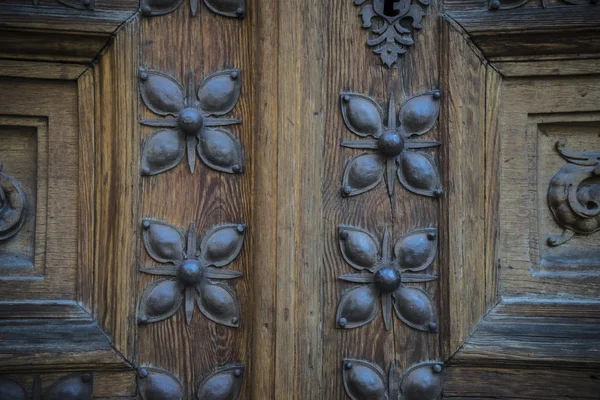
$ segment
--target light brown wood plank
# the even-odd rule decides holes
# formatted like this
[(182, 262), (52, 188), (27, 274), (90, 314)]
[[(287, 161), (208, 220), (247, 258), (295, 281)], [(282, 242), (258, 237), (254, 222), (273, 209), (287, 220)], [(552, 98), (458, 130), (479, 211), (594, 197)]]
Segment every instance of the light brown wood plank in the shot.
[(132, 359), (134, 353), (136, 280), (136, 256), (138, 223), (139, 169), (139, 126), (137, 122), (137, 93), (136, 82), (139, 46), (138, 21), (133, 19), (115, 38), (112, 46), (103, 55), (94, 71), (96, 94), (96, 161), (95, 242), (96, 248), (95, 259), (96, 271), (94, 283), (96, 308), (93, 313), (119, 351), (128, 359)]
[(459, 348), (486, 310), (485, 303), (485, 220), (485, 85), (486, 69), (461, 32), (457, 31), (449, 21), (444, 22), (442, 37), (442, 69), (444, 73), (442, 80), (442, 92), (446, 98), (445, 107), (442, 113), (444, 145), (442, 149), (444, 159), (441, 170), (445, 171), (443, 181), (447, 193), (442, 202), (442, 209), (446, 217), (440, 233), (444, 239), (439, 260), (448, 270), (441, 278), (446, 290), (442, 310), (443, 355), (446, 359)]
[(43, 62), (36, 62), (13, 60), (0, 60), (0, 76), (31, 78), (71, 80), (77, 80), (84, 72), (88, 68), (85, 65)]
[(577, 75), (600, 74), (600, 59), (594, 59), (568, 60), (556, 60), (521, 62), (508, 61), (502, 62), (494, 62), (492, 66), (500, 72), (503, 76), (512, 77), (543, 76), (570, 76)]

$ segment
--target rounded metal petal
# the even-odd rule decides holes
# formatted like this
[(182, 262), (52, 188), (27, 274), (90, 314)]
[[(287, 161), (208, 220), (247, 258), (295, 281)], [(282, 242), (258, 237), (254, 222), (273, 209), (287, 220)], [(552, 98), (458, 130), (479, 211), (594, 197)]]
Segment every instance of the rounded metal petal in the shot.
[(402, 269), (415, 272), (424, 270), (431, 265), (437, 253), (437, 228), (427, 228), (415, 230), (405, 235), (398, 240), (394, 249), (394, 253), (397, 261)]
[(10, 379), (4, 377), (0, 377), (0, 400), (27, 400), (28, 398), (27, 393), (23, 387), (18, 383)]
[[(218, 71), (206, 77), (200, 84), (198, 91), (198, 96), (200, 107), (203, 111), (209, 114), (218, 116), (226, 114), (234, 108), (238, 101), (241, 90), (241, 70), (237, 69), (230, 69)], [(231, 1), (217, 1), (217, 3), (228, 3)]]
[(138, 390), (142, 400), (182, 400), (184, 396), (184, 391), (182, 386), (177, 378), (169, 372), (160, 369), (145, 367), (143, 367), (138, 370), (138, 376), (137, 380), (138, 386)]
[(43, 400), (87, 400), (92, 398), (93, 379), (91, 374), (87, 373), (78, 373), (67, 376), (61, 379), (50, 386), (43, 396)]
[(404, 187), (414, 193), (431, 197), (437, 197), (441, 196), (441, 186), (438, 172), (433, 160), (429, 155), (419, 152), (405, 151), (397, 157), (400, 165), (398, 169), (398, 176), (399, 180)]
[(353, 93), (341, 93), (341, 109), (343, 118), (347, 128), (355, 134), (362, 137), (370, 136), (375, 137), (379, 137), (383, 131), (383, 114), (379, 105), (372, 99), (364, 95)]
[(379, 294), (376, 288), (372, 285), (366, 286), (356, 286), (346, 291), (341, 298), (337, 311), (336, 318), (337, 326), (341, 328), (351, 329), (365, 325), (372, 321), (377, 315), (379, 311), (379, 307), (378, 303)]
[(243, 18), (245, 14), (245, 5), (243, 0), (204, 0), (204, 2), (209, 9), (214, 12), (220, 15), (231, 17)]
[(405, 374), (401, 386), (403, 395), (402, 400), (438, 400), (442, 398), (443, 374), (443, 367), (441, 363), (423, 363), (411, 367)]
[(143, 323), (151, 323), (161, 321), (170, 317), (175, 314), (180, 307), (183, 301), (183, 297), (182, 293), (183, 287), (176, 279), (159, 279), (149, 284), (144, 290), (140, 298), (138, 309), (138, 322)]
[(384, 162), (383, 158), (377, 154), (361, 153), (351, 159), (345, 168), (342, 185), (343, 194), (346, 196), (354, 196), (368, 191), (375, 187), (382, 181), (384, 170), (383, 166)]
[(424, 290), (420, 288), (407, 286), (403, 286), (394, 291), (394, 307), (397, 317), (409, 326), (415, 329), (428, 332), (436, 332), (438, 328), (436, 311), (431, 296)]
[(198, 387), (197, 398), (200, 400), (208, 399), (213, 400), (236, 400), (241, 389), (244, 367), (242, 364), (235, 364), (217, 370), (203, 380)]
[(200, 310), (205, 316), (215, 322), (226, 326), (235, 327), (239, 327), (240, 315), (240, 308), (236, 293), (227, 285), (222, 283), (205, 282), (197, 286), (199, 293), (197, 303)]
[(173, 168), (178, 165), (182, 161), (185, 154), (185, 143), (183, 135), (179, 132), (174, 130), (159, 130), (148, 136), (144, 143), (141, 158), (141, 171), (143, 175), (155, 175)]
[(184, 89), (179, 82), (170, 76), (160, 72), (142, 69), (140, 69), (139, 76), (139, 86), (142, 99), (148, 108), (155, 113), (161, 115), (175, 115), (185, 107), (185, 93)]
[(352, 359), (344, 359), (342, 366), (344, 387), (347, 395), (353, 400), (388, 400), (387, 391), (387, 385), (385, 375), (381, 369), (376, 365), (365, 361)]
[(367, 231), (359, 228), (345, 225), (339, 225), (339, 244), (344, 260), (354, 268), (358, 270), (370, 269), (374, 267), (378, 261), (379, 247), (377, 241), (373, 235)]
[(203, 129), (198, 136), (199, 142), (197, 148), (198, 153), (203, 162), (211, 168), (221, 172), (232, 173), (242, 173), (244, 168), (243, 152), (242, 147), (238, 140), (233, 134), (226, 130), (222, 129)]
[(208, 263), (217, 267), (222, 267), (232, 262), (238, 255), (241, 250), (245, 238), (246, 226), (243, 224), (223, 224), (225, 225), (216, 226), (210, 229), (205, 235), (200, 247), (202, 259)]
[(184, 237), (182, 232), (173, 226), (161, 221), (147, 218), (142, 222), (143, 232), (143, 238), (145, 247), (150, 256), (157, 261), (165, 263), (168, 262), (177, 263), (184, 259)]
[(162, 15), (173, 11), (179, 7), (184, 0), (141, 0), (141, 6), (140, 8), (143, 15), (148, 16)]
[(432, 91), (411, 98), (402, 106), (399, 113), (400, 127), (403, 136), (417, 135), (421, 135), (429, 131), (434, 125), (439, 115), (440, 101), (439, 91)]

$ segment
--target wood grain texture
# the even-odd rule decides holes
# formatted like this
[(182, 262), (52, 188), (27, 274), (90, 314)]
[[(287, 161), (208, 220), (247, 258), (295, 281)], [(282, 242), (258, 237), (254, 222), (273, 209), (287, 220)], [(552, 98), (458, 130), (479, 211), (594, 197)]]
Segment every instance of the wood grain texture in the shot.
[(254, 106), (255, 119), (253, 156), (253, 191), (255, 198), (262, 200), (253, 202), (251, 225), (253, 232), (253, 246), (251, 253), (252, 274), (248, 278), (253, 289), (254, 305), (252, 312), (252, 347), (251, 360), (249, 365), (251, 377), (249, 398), (275, 398), (275, 389), (276, 307), (277, 264), (277, 224), (273, 222), (278, 203), (277, 191), (278, 157), (277, 149), (278, 141), (278, 111), (279, 63), (272, 62), (278, 57), (278, 45), (277, 36), (279, 8), (277, 2), (255, 2), (252, 13), (246, 18), (252, 18), (252, 24), (255, 28), (252, 49), (255, 57), (254, 80), (253, 88), (256, 92)]
[(450, 398), (455, 399), (462, 398), (471, 400), (488, 398), (517, 399), (597, 399), (600, 391), (600, 381), (598, 377), (598, 370), (590, 369), (572, 370), (568, 371), (543, 368), (520, 368), (516, 369), (490, 368), (477, 368), (465, 366), (455, 366), (447, 369), (444, 390), (444, 398)]
[(597, 74), (600, 70), (600, 59), (596, 58), (592, 59), (566, 60), (552, 60), (516, 62), (507, 61), (503, 62), (496, 62), (491, 65), (502, 75), (508, 77), (546, 76), (567, 76)]
[[(449, 12), (445, 15), (459, 24), (488, 58), (508, 56), (525, 56), (532, 58), (547, 55), (555, 57), (561, 55), (596, 54), (600, 52), (600, 37), (598, 33), (600, 29), (600, 10), (592, 5), (581, 7), (564, 6), (544, 9), (527, 9), (504, 10), (500, 12), (488, 11), (459, 11)], [(555, 33), (560, 30), (560, 34)]]
[(136, 261), (138, 214), (139, 178), (138, 168), (140, 133), (139, 129), (136, 79), (139, 50), (139, 21), (133, 20), (116, 34), (112, 46), (101, 56), (99, 64), (94, 68), (95, 96), (95, 194), (95, 235), (94, 316), (119, 351), (129, 360), (133, 360), (135, 341)]
[(5, 60), (0, 60), (0, 76), (45, 79), (76, 80), (81, 76), (88, 67), (86, 65), (62, 63), (36, 62), (13, 60)]
[(442, 312), (443, 355), (446, 359), (462, 346), (472, 329), (486, 311), (485, 292), (486, 275), (485, 262), (486, 233), (485, 216), (486, 207), (485, 196), (486, 187), (485, 130), (486, 67), (462, 32), (456, 29), (451, 21), (445, 19), (442, 32), (442, 92), (446, 97), (441, 119), (443, 125), (445, 142), (442, 147), (443, 155), (444, 185), (447, 195), (443, 198), (442, 206), (445, 213), (440, 234), (444, 239), (439, 260), (448, 270), (441, 278), (445, 291)]
[(92, 313), (94, 297), (94, 265), (96, 248), (95, 233), (95, 207), (96, 185), (95, 177), (96, 169), (94, 165), (96, 160), (95, 135), (95, 119), (94, 76), (93, 69), (89, 69), (78, 79), (78, 105), (79, 127), (79, 165), (78, 216), (79, 230), (77, 282), (77, 300), (88, 312)]
[[(186, 325), (183, 309), (167, 320), (138, 328), (139, 365), (154, 365), (171, 371), (180, 379), (188, 396), (196, 392), (199, 382), (218, 367), (235, 362), (243, 363), (246, 367), (240, 400), (250, 398), (254, 379), (267, 374), (251, 365), (252, 337), (260, 334), (260, 326), (253, 323), (254, 308), (253, 293), (260, 290), (253, 278), (255, 273), (265, 277), (270, 275), (268, 263), (262, 271), (261, 253), (253, 253), (254, 240), (260, 237), (261, 227), (253, 223), (253, 174), (255, 163), (255, 137), (262, 135), (255, 122), (256, 89), (253, 43), (253, 10), (242, 20), (217, 16), (202, 5), (195, 17), (191, 15), (189, 4), (185, 3), (175, 11), (160, 17), (141, 19), (141, 66), (163, 72), (177, 79), (184, 87), (188, 87), (188, 75), (193, 72), (196, 86), (209, 74), (227, 68), (240, 68), (242, 85), (240, 101), (227, 116), (242, 120), (241, 124), (224, 127), (239, 139), (244, 150), (246, 169), (243, 175), (226, 174), (209, 169), (196, 155), (195, 173), (191, 174), (186, 162), (160, 175), (142, 178), (141, 185), (140, 217), (151, 217), (161, 219), (186, 231), (191, 223), (195, 223), (198, 237), (202, 238), (211, 227), (223, 223), (246, 223), (248, 228), (241, 254), (226, 268), (243, 272), (242, 278), (225, 282), (237, 292), (241, 307), (240, 327), (236, 329), (217, 325), (208, 319), (195, 307), (191, 325)], [(138, 248), (140, 264), (155, 264), (140, 241)], [(139, 274), (139, 291), (143, 290), (155, 277)], [(148, 118), (157, 117), (140, 102), (141, 117)], [(142, 127), (142, 139), (146, 138), (156, 128)], [(261, 307), (274, 307), (273, 298)], [(139, 220), (135, 232), (140, 233)], [(272, 138), (262, 137), (263, 142)]]

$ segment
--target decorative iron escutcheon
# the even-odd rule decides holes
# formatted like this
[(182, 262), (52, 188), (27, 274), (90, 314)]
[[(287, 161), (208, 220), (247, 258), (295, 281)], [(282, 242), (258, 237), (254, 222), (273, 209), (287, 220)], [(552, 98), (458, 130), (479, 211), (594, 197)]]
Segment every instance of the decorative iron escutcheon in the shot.
[[(238, 18), (243, 18), (245, 14), (245, 7), (244, 0), (204, 0), (205, 5), (213, 12), (222, 16)], [(183, 2), (183, 0), (141, 0), (141, 11), (144, 16), (154, 16), (167, 14), (177, 9)], [(199, 5), (199, 0), (189, 0), (191, 12), (194, 16), (197, 14)]]
[(244, 172), (244, 158), (241, 144), (232, 133), (219, 127), (241, 123), (238, 119), (223, 117), (235, 107), (240, 96), (241, 86), (241, 70), (237, 69), (220, 70), (203, 79), (196, 94), (195, 78), (193, 73), (189, 72), (187, 94), (182, 85), (174, 78), (161, 72), (139, 68), (139, 90), (143, 101), (150, 110), (164, 118), (142, 120), (141, 124), (161, 128), (147, 137), (143, 147), (141, 171), (142, 175), (154, 175), (167, 171), (181, 163), (186, 153), (190, 171), (194, 173), (197, 152), (201, 160), (212, 169), (222, 172), (239, 174)]
[[(432, 129), (438, 117), (441, 94), (436, 90), (410, 98), (400, 109), (396, 118), (394, 95), (390, 96), (387, 125), (383, 121), (383, 111), (374, 100), (361, 94), (351, 93), (341, 93), (341, 111), (346, 126), (352, 133), (365, 139), (342, 141), (341, 146), (349, 148), (375, 150), (375, 153), (363, 152), (352, 158), (346, 166), (343, 176), (342, 191), (343, 196), (355, 196), (366, 192), (377, 186), (385, 177), (389, 196), (393, 196), (396, 174), (402, 186), (414, 193), (431, 197), (441, 197), (443, 193), (437, 168), (431, 156), (425, 153), (411, 150), (441, 146), (439, 141), (414, 138), (426, 133)], [(366, 139), (370, 136), (374, 139)]]
[[(430, 4), (431, 0), (373, 0), (368, 4), (362, 7), (360, 13), (363, 22), (362, 27), (369, 30), (373, 35), (367, 41), (367, 45), (374, 48), (373, 52), (379, 55), (383, 63), (389, 68), (396, 62), (400, 56), (406, 53), (406, 49), (414, 44), (413, 31), (422, 29), (421, 22), (425, 14), (423, 7)], [(354, 0), (355, 6), (362, 6), (367, 0)]]
[(589, 235), (600, 231), (600, 152), (574, 152), (566, 150), (566, 143), (563, 139), (556, 141), (556, 150), (568, 162), (554, 176), (550, 182), (547, 195), (548, 205), (557, 224), (563, 228), (563, 233), (558, 235), (549, 235), (547, 241), (549, 246), (559, 246), (565, 243), (575, 235)]
[[(341, 298), (336, 315), (337, 327), (347, 329), (356, 328), (370, 323), (379, 313), (378, 304), (381, 296), (382, 309), (386, 330), (392, 327), (392, 306), (398, 318), (410, 327), (421, 331), (434, 332), (438, 331), (437, 316), (433, 299), (425, 290), (417, 287), (404, 285), (408, 283), (420, 283), (436, 280), (437, 276), (417, 272), (427, 269), (433, 261), (437, 252), (437, 228), (428, 228), (415, 230), (400, 238), (392, 249), (389, 231), (386, 227), (380, 251), (376, 238), (371, 233), (358, 227), (339, 225), (339, 244), (343, 258), (352, 267), (361, 272), (339, 276), (339, 279), (349, 282), (367, 284), (363, 286), (356, 286), (346, 291)], [(392, 260), (392, 250), (394, 255)]]
[(367, 399), (388, 400), (437, 400), (441, 399), (443, 384), (443, 364), (439, 362), (426, 362), (413, 365), (407, 370), (403, 376), (399, 376), (394, 361), (390, 365), (389, 373), (387, 377), (382, 369), (374, 363), (355, 359), (344, 359), (342, 363), (342, 372), (345, 391), (348, 397), (353, 400), (363, 400)]
[(26, 208), (26, 198), (20, 183), (14, 178), (3, 172), (3, 162), (0, 157), (0, 241), (5, 240), (15, 235), (21, 228), (25, 220)]
[[(184, 389), (177, 377), (169, 372), (157, 368), (143, 367), (138, 369), (138, 390), (142, 400), (180, 400), (184, 398)], [(240, 391), (243, 378), (244, 366), (236, 363), (218, 369), (209, 375), (199, 384), (197, 389), (196, 398), (203, 399), (236, 400)]]
[(145, 324), (161, 321), (170, 317), (184, 304), (187, 325), (191, 324), (194, 308), (195, 292), (198, 292), (197, 307), (206, 317), (219, 324), (231, 327), (240, 327), (240, 307), (236, 292), (227, 285), (215, 280), (228, 280), (242, 277), (241, 272), (221, 268), (231, 263), (240, 254), (247, 226), (239, 224), (227, 224), (216, 226), (209, 230), (201, 242), (197, 240), (194, 222), (190, 226), (185, 241), (183, 231), (162, 221), (147, 218), (142, 222), (144, 246), (149, 255), (156, 261), (168, 265), (150, 266), (140, 266), (140, 272), (153, 275), (170, 276), (172, 278), (155, 280), (145, 288), (140, 298), (138, 309), (138, 323)]
[[(65, 377), (53, 383), (45, 392), (42, 397), (41, 380), (39, 376), (35, 378), (34, 383), (32, 400), (87, 400), (92, 398), (93, 388), (93, 375), (90, 373), (76, 373)], [(0, 377), (0, 399), (21, 400), (29, 400), (27, 392), (21, 384), (14, 380), (3, 377)]]

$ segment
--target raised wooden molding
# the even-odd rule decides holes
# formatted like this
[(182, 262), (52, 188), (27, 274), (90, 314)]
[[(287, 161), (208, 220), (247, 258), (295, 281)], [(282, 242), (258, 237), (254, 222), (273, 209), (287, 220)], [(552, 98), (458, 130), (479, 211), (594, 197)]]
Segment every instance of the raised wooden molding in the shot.
[[(440, 276), (445, 293), (441, 305), (442, 357), (449, 366), (443, 396), (453, 398), (496, 398), (514, 395), (514, 386), (519, 385), (519, 396), (558, 399), (569, 397), (586, 398), (600, 390), (596, 374), (600, 366), (599, 322), (600, 310), (598, 301), (540, 299), (530, 296), (501, 298), (499, 292), (500, 203), (498, 199), (507, 194), (500, 192), (501, 169), (511, 157), (500, 157), (501, 137), (508, 132), (500, 132), (499, 117), (504, 109), (516, 110), (527, 105), (523, 112), (535, 115), (546, 112), (543, 123), (553, 122), (552, 112), (573, 117), (570, 112), (592, 113), (597, 107), (598, 57), (600, 50), (600, 8), (567, 6), (559, 8), (530, 10), (451, 12), (444, 14), (442, 30), (442, 65), (441, 90), (446, 96), (440, 119), (445, 132), (444, 161), (446, 197), (442, 199), (442, 209), (447, 210), (440, 225), (440, 235), (448, 239), (440, 247), (440, 258), (449, 270)], [(511, 104), (503, 84), (522, 85), (528, 89), (527, 95), (540, 98), (544, 84), (535, 85), (534, 80), (551, 76), (557, 94), (546, 110), (536, 102), (529, 104)], [(576, 106), (557, 108), (555, 104), (571, 104), (578, 90), (586, 93)], [(557, 279), (571, 289), (583, 285), (582, 281), (567, 281), (561, 276), (548, 284), (556, 284)], [(558, 365), (571, 370), (559, 371), (546, 369)], [(543, 390), (550, 386), (557, 389), (550, 394)], [(569, 380), (570, 384), (560, 385), (563, 379)], [(545, 55), (558, 55), (549, 60)], [(525, 364), (532, 369), (522, 369)]]

